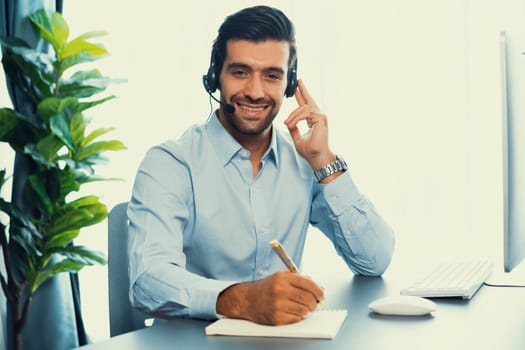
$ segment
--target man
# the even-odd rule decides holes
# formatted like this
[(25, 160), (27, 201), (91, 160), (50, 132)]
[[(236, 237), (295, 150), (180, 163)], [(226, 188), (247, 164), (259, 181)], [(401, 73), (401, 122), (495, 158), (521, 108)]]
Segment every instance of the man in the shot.
[[(296, 263), (300, 264), (309, 223), (319, 228), (331, 239), (337, 251), (355, 274), (380, 275), (389, 266), (394, 246), (394, 234), (354, 185), (345, 162), (331, 151), (328, 142), (327, 118), (319, 109), (303, 83), (295, 77), (297, 64), (293, 24), (281, 11), (264, 5), (242, 10), (226, 18), (213, 45), (210, 68), (203, 82), (210, 95), (217, 89), (221, 92), (220, 109), (211, 115), (206, 124), (193, 126), (179, 140), (167, 142), (150, 150), (138, 170), (128, 211), (130, 222), (130, 297), (136, 307), (153, 315), (164, 318), (179, 316), (213, 319), (222, 316), (247, 319), (258, 323), (275, 325), (298, 322), (323, 300), (323, 290), (311, 278), (287, 271), (267, 243), (274, 239), (280, 241)], [(298, 106), (285, 121), (288, 132), (279, 130), (272, 123), (280, 108), (284, 96), (295, 96)], [(310, 130), (302, 136), (297, 124), (305, 120)]]

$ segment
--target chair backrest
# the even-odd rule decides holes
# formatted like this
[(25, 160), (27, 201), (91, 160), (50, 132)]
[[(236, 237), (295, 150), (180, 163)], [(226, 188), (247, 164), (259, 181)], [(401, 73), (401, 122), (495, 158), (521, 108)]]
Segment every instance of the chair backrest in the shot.
[(129, 262), (127, 248), (128, 236), (127, 201), (117, 205), (111, 209), (108, 215), (108, 282), (109, 300), (110, 334), (111, 337), (145, 327), (145, 321), (149, 316), (133, 308), (129, 299), (129, 281), (128, 268)]

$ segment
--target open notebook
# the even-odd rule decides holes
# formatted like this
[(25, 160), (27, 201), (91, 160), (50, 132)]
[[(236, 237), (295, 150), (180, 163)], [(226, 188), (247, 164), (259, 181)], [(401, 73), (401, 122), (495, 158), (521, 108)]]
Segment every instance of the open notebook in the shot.
[(307, 318), (297, 323), (280, 326), (271, 326), (261, 325), (245, 320), (224, 318), (216, 321), (205, 328), (206, 335), (252, 336), (269, 337), (313, 338), (324, 339), (331, 339), (336, 336), (347, 315), (347, 310), (320, 310), (310, 314)]

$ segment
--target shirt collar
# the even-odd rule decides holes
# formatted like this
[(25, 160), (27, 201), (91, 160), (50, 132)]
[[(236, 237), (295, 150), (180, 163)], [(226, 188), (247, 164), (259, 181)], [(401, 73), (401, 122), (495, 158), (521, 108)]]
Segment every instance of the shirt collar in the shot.
[[(219, 120), (216, 112), (213, 112), (208, 119), (206, 126), (207, 131), (210, 141), (214, 148), (218, 157), (223, 165), (226, 166), (237, 153), (244, 149), (222, 125)], [(278, 167), (279, 163), (277, 133), (272, 125), (272, 132), (270, 146), (263, 156), (263, 160), (273, 160)]]

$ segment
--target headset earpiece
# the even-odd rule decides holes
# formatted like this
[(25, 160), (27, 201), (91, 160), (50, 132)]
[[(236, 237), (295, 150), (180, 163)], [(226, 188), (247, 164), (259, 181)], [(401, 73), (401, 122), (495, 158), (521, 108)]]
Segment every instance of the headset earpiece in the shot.
[(218, 83), (218, 78), (216, 72), (216, 58), (215, 49), (212, 49), (212, 53), (210, 61), (210, 66), (206, 75), (203, 76), (203, 80), (204, 86), (207, 92), (211, 94), (212, 93), (214, 93), (217, 89), (219, 84)]
[(298, 84), (297, 73), (297, 60), (295, 60), (295, 61), (288, 73), (287, 86), (285, 92), (285, 96), (289, 98), (293, 96), (294, 96)]

